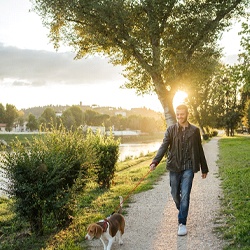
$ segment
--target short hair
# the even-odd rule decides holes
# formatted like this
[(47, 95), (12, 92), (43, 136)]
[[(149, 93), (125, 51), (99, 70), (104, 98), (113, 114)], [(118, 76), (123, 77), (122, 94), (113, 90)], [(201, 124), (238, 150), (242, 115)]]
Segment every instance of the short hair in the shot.
[(176, 109), (177, 110), (184, 109), (188, 114), (188, 108), (185, 104), (181, 104), (177, 106)]

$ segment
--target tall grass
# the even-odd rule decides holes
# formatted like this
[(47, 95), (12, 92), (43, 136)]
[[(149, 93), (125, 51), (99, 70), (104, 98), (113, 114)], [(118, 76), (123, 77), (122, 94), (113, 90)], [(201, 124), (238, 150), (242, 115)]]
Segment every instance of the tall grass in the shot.
[(222, 214), (225, 219), (225, 225), (221, 227), (222, 234), (229, 244), (225, 249), (227, 250), (240, 249), (250, 249), (250, 136), (237, 136), (232, 138), (222, 138), (219, 142), (219, 158), (218, 162), (219, 168), (219, 174), (222, 179), (223, 196), (222, 203)]

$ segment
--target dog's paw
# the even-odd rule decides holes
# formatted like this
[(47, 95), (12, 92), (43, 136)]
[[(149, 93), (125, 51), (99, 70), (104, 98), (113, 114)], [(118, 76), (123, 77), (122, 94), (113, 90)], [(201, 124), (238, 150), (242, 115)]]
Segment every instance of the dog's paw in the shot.
[(123, 245), (123, 241), (121, 240), (119, 240), (119, 245)]

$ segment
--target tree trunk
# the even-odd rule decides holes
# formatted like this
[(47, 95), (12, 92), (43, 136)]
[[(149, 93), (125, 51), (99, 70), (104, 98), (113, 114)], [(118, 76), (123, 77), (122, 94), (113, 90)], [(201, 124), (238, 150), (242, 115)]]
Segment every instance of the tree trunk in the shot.
[(194, 106), (193, 104), (192, 108), (193, 106), (194, 116), (197, 121), (201, 131), (201, 134), (204, 135), (206, 134), (206, 132), (203, 125), (201, 120), (200, 117), (200, 116), (197, 110), (197, 106)]
[(168, 127), (176, 122), (175, 111), (174, 113), (173, 104), (174, 90), (172, 90), (168, 91), (165, 87), (165, 86), (161, 78), (159, 77), (152, 77), (155, 85), (155, 91), (162, 106), (164, 111), (165, 121), (166, 119), (166, 124)]

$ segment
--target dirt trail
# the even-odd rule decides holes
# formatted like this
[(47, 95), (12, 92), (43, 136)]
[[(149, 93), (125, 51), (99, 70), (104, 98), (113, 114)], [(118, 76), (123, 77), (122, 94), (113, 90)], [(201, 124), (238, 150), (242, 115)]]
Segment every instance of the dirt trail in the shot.
[[(216, 137), (204, 145), (204, 149), (210, 172), (207, 178), (203, 180), (200, 173), (195, 174), (191, 196), (189, 215), (187, 223), (188, 232), (187, 236), (177, 236), (177, 231), (178, 227), (177, 220), (177, 210), (172, 199), (170, 192), (168, 172), (162, 176), (161, 180), (157, 183), (153, 189), (133, 196), (133, 201), (127, 209), (127, 215), (125, 216), (126, 224), (125, 232), (123, 236), (124, 245), (119, 246), (117, 240), (113, 245), (112, 250), (194, 250), (219, 250), (223, 248), (224, 242), (217, 237), (213, 232), (215, 226), (214, 219), (218, 216), (219, 210), (219, 198), (221, 194), (220, 181), (217, 177), (218, 168), (216, 162), (218, 155), (218, 138)], [(102, 243), (98, 240), (94, 240), (89, 243), (91, 249), (99, 250), (103, 249)]]

